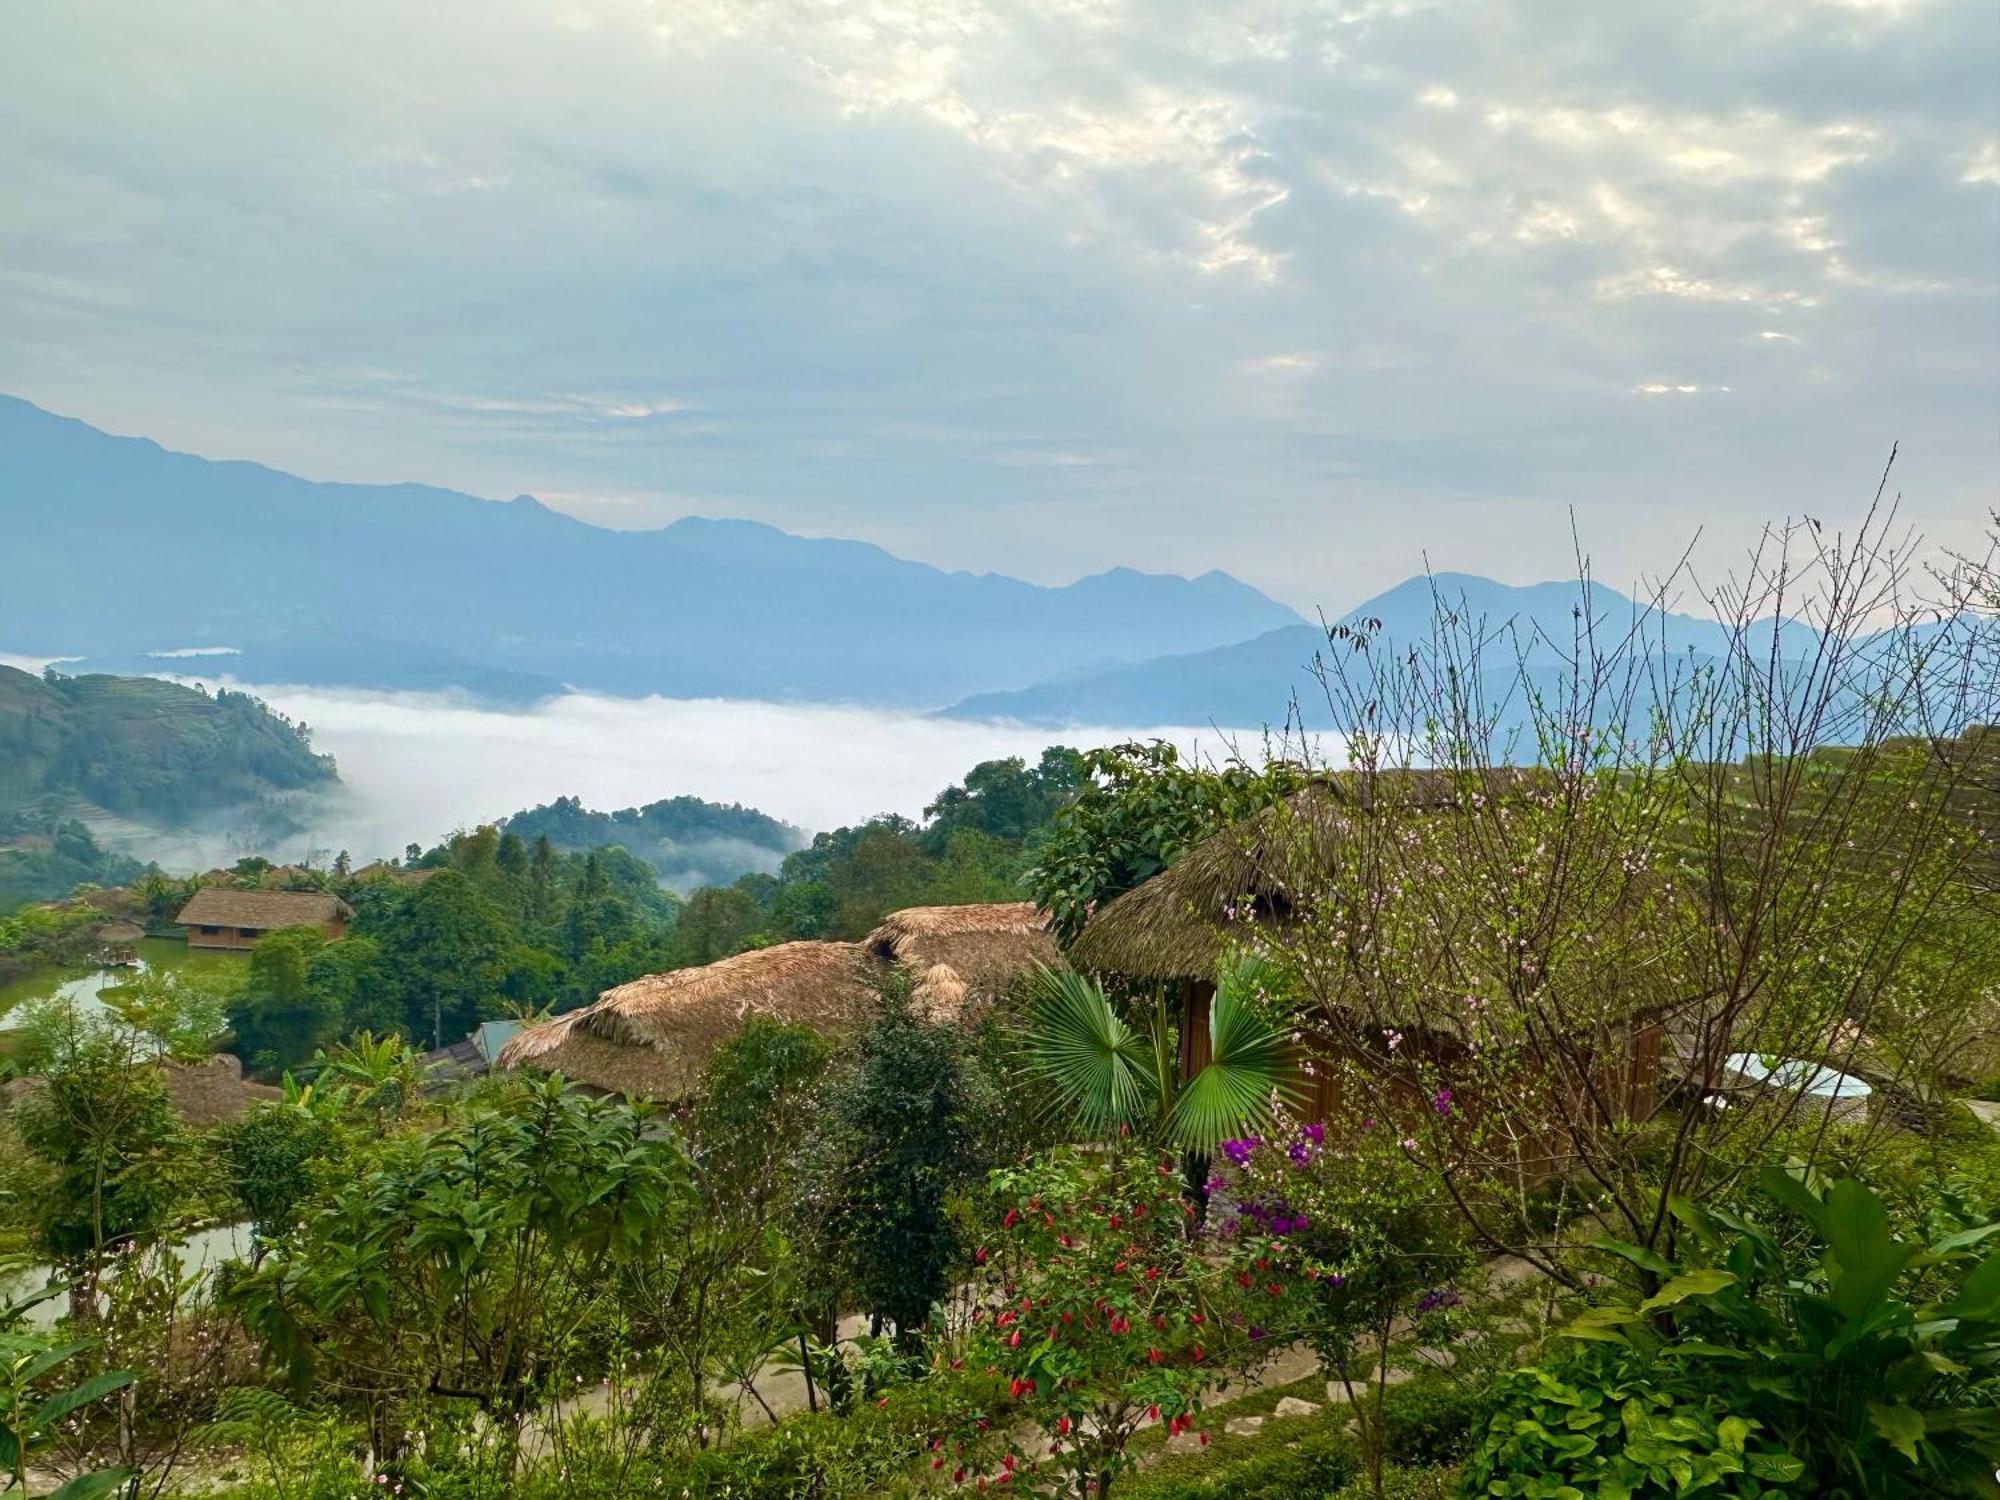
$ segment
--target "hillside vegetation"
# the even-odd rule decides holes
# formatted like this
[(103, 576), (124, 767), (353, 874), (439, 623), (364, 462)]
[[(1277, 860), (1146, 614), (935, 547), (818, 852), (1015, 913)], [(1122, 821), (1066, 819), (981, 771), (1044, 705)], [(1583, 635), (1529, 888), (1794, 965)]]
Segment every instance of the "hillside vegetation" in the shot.
[(156, 679), (28, 673), (0, 667), (0, 811), (83, 802), (135, 821), (171, 827), (280, 794), (331, 788), (338, 780), (333, 759), (312, 750), (308, 727), (273, 713), (254, 696), (223, 690), (213, 694)]

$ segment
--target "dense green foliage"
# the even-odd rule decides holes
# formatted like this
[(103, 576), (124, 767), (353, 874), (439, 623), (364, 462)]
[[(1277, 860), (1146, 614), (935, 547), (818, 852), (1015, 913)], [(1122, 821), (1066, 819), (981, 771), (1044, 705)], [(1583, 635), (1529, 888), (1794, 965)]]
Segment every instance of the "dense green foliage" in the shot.
[(1928, 1244), (1899, 1231), (1881, 1197), (1854, 1179), (1820, 1185), (1805, 1172), (1769, 1167), (1758, 1181), (1780, 1219), (1770, 1227), (1719, 1209), (1673, 1204), (1697, 1250), (1684, 1262), (1669, 1262), (1630, 1243), (1601, 1242), (1657, 1279), (1660, 1289), (1641, 1301), (1595, 1305), (1566, 1331), (1601, 1348), (1517, 1379), (1473, 1468), (1497, 1494), (1539, 1496), (1556, 1480), (1642, 1497), (1682, 1492), (1689, 1468), (1721, 1494), (1759, 1495), (1774, 1481), (1810, 1494), (1993, 1493), (2000, 1422), (2000, 1221), (1964, 1225)]
[(1054, 812), (1051, 829), (1024, 878), (1028, 894), (1047, 911), (1064, 940), (1076, 936), (1090, 910), (1158, 873), (1193, 844), (1303, 786), (1305, 769), (1280, 760), (1258, 768), (1235, 761), (1217, 769), (1183, 761), (1175, 746), (1157, 741), (1147, 744), (1130, 744), (1085, 752), (1075, 766), (1075, 795)]
[(279, 794), (327, 789), (337, 781), (332, 758), (312, 752), (309, 728), (276, 714), (250, 695), (226, 690), (208, 693), (149, 677), (67, 676), (51, 671), (39, 677), (0, 666), (0, 810), (79, 799), (139, 821), (178, 826), (208, 815), (253, 805)]
[(1084, 758), (1072, 749), (1049, 747), (1032, 768), (1018, 757), (980, 763), (927, 807), (921, 824), (891, 814), (815, 836), (810, 846), (787, 856), (775, 882), (751, 883), (768, 932), (778, 938), (859, 938), (888, 911), (909, 906), (1023, 899), (1028, 893), (1022, 881), (1051, 824), (1082, 785)]
[(560, 852), (581, 852), (619, 846), (651, 864), (666, 884), (682, 891), (702, 885), (727, 885), (747, 871), (770, 871), (803, 840), (801, 832), (753, 808), (708, 802), (691, 796), (678, 796), (608, 813), (585, 808), (573, 795), (500, 819), (500, 827), (531, 845), (544, 837)]
[(45, 807), (0, 811), (0, 913), (10, 912), (31, 901), (50, 901), (65, 897), (81, 884), (108, 886), (137, 880), (146, 868), (133, 857), (101, 847), (86, 824)]

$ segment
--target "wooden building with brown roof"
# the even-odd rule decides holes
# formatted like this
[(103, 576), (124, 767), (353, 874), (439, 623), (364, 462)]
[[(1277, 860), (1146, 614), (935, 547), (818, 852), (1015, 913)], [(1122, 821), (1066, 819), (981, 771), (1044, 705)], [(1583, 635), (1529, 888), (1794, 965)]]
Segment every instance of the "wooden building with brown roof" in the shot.
[(247, 950), (266, 933), (282, 928), (304, 926), (317, 928), (328, 940), (340, 938), (354, 912), (343, 899), (326, 892), (246, 890), (204, 885), (179, 912), (175, 921), (184, 927), (189, 947)]

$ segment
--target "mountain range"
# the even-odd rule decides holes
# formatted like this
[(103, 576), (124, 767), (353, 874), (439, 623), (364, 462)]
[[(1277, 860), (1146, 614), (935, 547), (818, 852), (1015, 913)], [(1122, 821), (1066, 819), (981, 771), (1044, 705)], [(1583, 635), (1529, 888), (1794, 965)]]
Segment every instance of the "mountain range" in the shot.
[[(1209, 725), (1248, 730), (1297, 718), (1308, 729), (1332, 722), (1309, 668), (1328, 645), (1326, 628), (1218, 570), (1191, 579), (1118, 568), (1060, 587), (933, 567), (858, 541), (798, 537), (753, 521), (686, 518), (654, 531), (614, 531), (590, 525), (523, 496), (504, 503), (421, 485), (373, 486), (314, 482), (257, 465), (182, 455), (0, 396), (0, 648), (83, 658), (64, 670), (231, 678), (241, 682), (461, 692), (499, 703), (532, 703), (572, 687), (617, 695), (848, 703), (1039, 727)], [(1513, 621), (1531, 685), (1554, 684), (1586, 598), (1576, 581), (1512, 586), (1466, 573), (1412, 577), (1332, 622), (1363, 623), (1383, 643), (1428, 643), (1439, 604), (1492, 632)], [(1712, 620), (1671, 613), (1648, 616), (1649, 645), (1701, 659), (1726, 648), (1726, 631)], [(1588, 609), (1607, 633), (1629, 629), (1638, 607), (1616, 590), (1592, 583)], [(1775, 627), (1780, 656), (1803, 655), (1812, 631), (1791, 623)], [(1494, 650), (1511, 668), (1513, 644)]]
[(1, 641), (12, 651), (84, 656), (88, 670), (191, 671), (188, 660), (152, 654), (205, 647), (236, 647), (242, 658), (214, 665), (236, 679), (400, 688), (462, 687), (503, 698), (532, 699), (565, 684), (615, 694), (812, 700), (927, 709), (979, 692), (1028, 686), (1063, 671), (1206, 649), (1301, 621), (1296, 612), (1219, 571), (1191, 579), (1119, 568), (1060, 587), (925, 566), (861, 542), (798, 537), (752, 521), (687, 518), (655, 531), (619, 532), (592, 526), (523, 496), (503, 503), (421, 485), (372, 486), (313, 482), (251, 463), (210, 461), (100, 430), (0, 396)]
[[(1215, 725), (1239, 729), (1283, 724), (1291, 714), (1306, 729), (1329, 727), (1334, 720), (1311, 668), (1329, 649), (1328, 627), (1301, 623), (1278, 628), (1240, 642), (1089, 671), (1067, 673), (1030, 687), (971, 695), (942, 712), (949, 718), (1013, 722), (1051, 728), (1080, 723), (1131, 725)], [(1441, 610), (1490, 640), (1486, 658), (1497, 686), (1512, 686), (1519, 665), (1535, 683), (1560, 673), (1566, 656), (1575, 647), (1586, 597), (1601, 649), (1608, 650), (1642, 619), (1646, 651), (1713, 658), (1728, 649), (1728, 632), (1716, 620), (1642, 606), (1618, 591), (1593, 581), (1587, 590), (1576, 580), (1513, 587), (1471, 574), (1445, 572), (1411, 578), (1328, 623), (1363, 629), (1380, 644), (1428, 645)], [(1808, 627), (1790, 622), (1776, 626), (1781, 655), (1796, 657), (1810, 648), (1812, 634)]]

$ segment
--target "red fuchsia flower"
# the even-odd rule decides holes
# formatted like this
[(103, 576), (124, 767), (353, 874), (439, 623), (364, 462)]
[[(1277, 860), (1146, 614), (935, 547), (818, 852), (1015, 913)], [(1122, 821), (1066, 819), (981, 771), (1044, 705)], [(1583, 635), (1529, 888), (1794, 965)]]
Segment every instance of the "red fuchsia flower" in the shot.
[(1071, 1417), (1064, 1415), (1057, 1420), (1056, 1431), (1059, 1436), (1067, 1436), (1072, 1426)]
[(1204, 1358), (1204, 1352), (1202, 1347), (1197, 1344), (1192, 1347), (1191, 1352), (1192, 1361), (1198, 1363)]
[(1267, 1284), (1266, 1290), (1268, 1295), (1275, 1298), (1282, 1295), (1282, 1288), (1279, 1283), (1273, 1282)]
[(995, 1319), (995, 1327), (1005, 1327), (1014, 1321), (1017, 1315), (1013, 1310), (999, 1312)]
[(1204, 1431), (1198, 1434), (1199, 1441), (1201, 1446), (1205, 1447), (1209, 1445), (1210, 1439), (1209, 1434)]
[(961, 1467), (954, 1470), (952, 1478), (954, 1484), (963, 1484), (965, 1476), (965, 1470)]
[(1157, 1347), (1149, 1347), (1147, 1356), (1150, 1363), (1156, 1365), (1160, 1363), (1162, 1357), (1161, 1352)]
[(1160, 1420), (1160, 1408), (1156, 1403), (1148, 1407), (1148, 1419), (1156, 1422)]
[(1189, 1315), (1191, 1323), (1197, 1326), (1203, 1325), (1205, 1319), (1204, 1315), (1199, 1312), (1194, 1312)]
[(1010, 1347), (1018, 1347), (1021, 1340), (1021, 1336), (1018, 1328), (1009, 1337), (1007, 1341)]
[(1109, 1227), (1113, 1229), (1119, 1228), (1121, 1224), (1120, 1216), (1113, 1214), (1109, 1218)]
[(1017, 1222), (1019, 1215), (1015, 1209), (1009, 1208), (1003, 1216), (1002, 1223), (1003, 1227), (1011, 1228)]
[(976, 1264), (984, 1264), (989, 1256), (986, 1247), (976, 1247), (974, 1259)]

